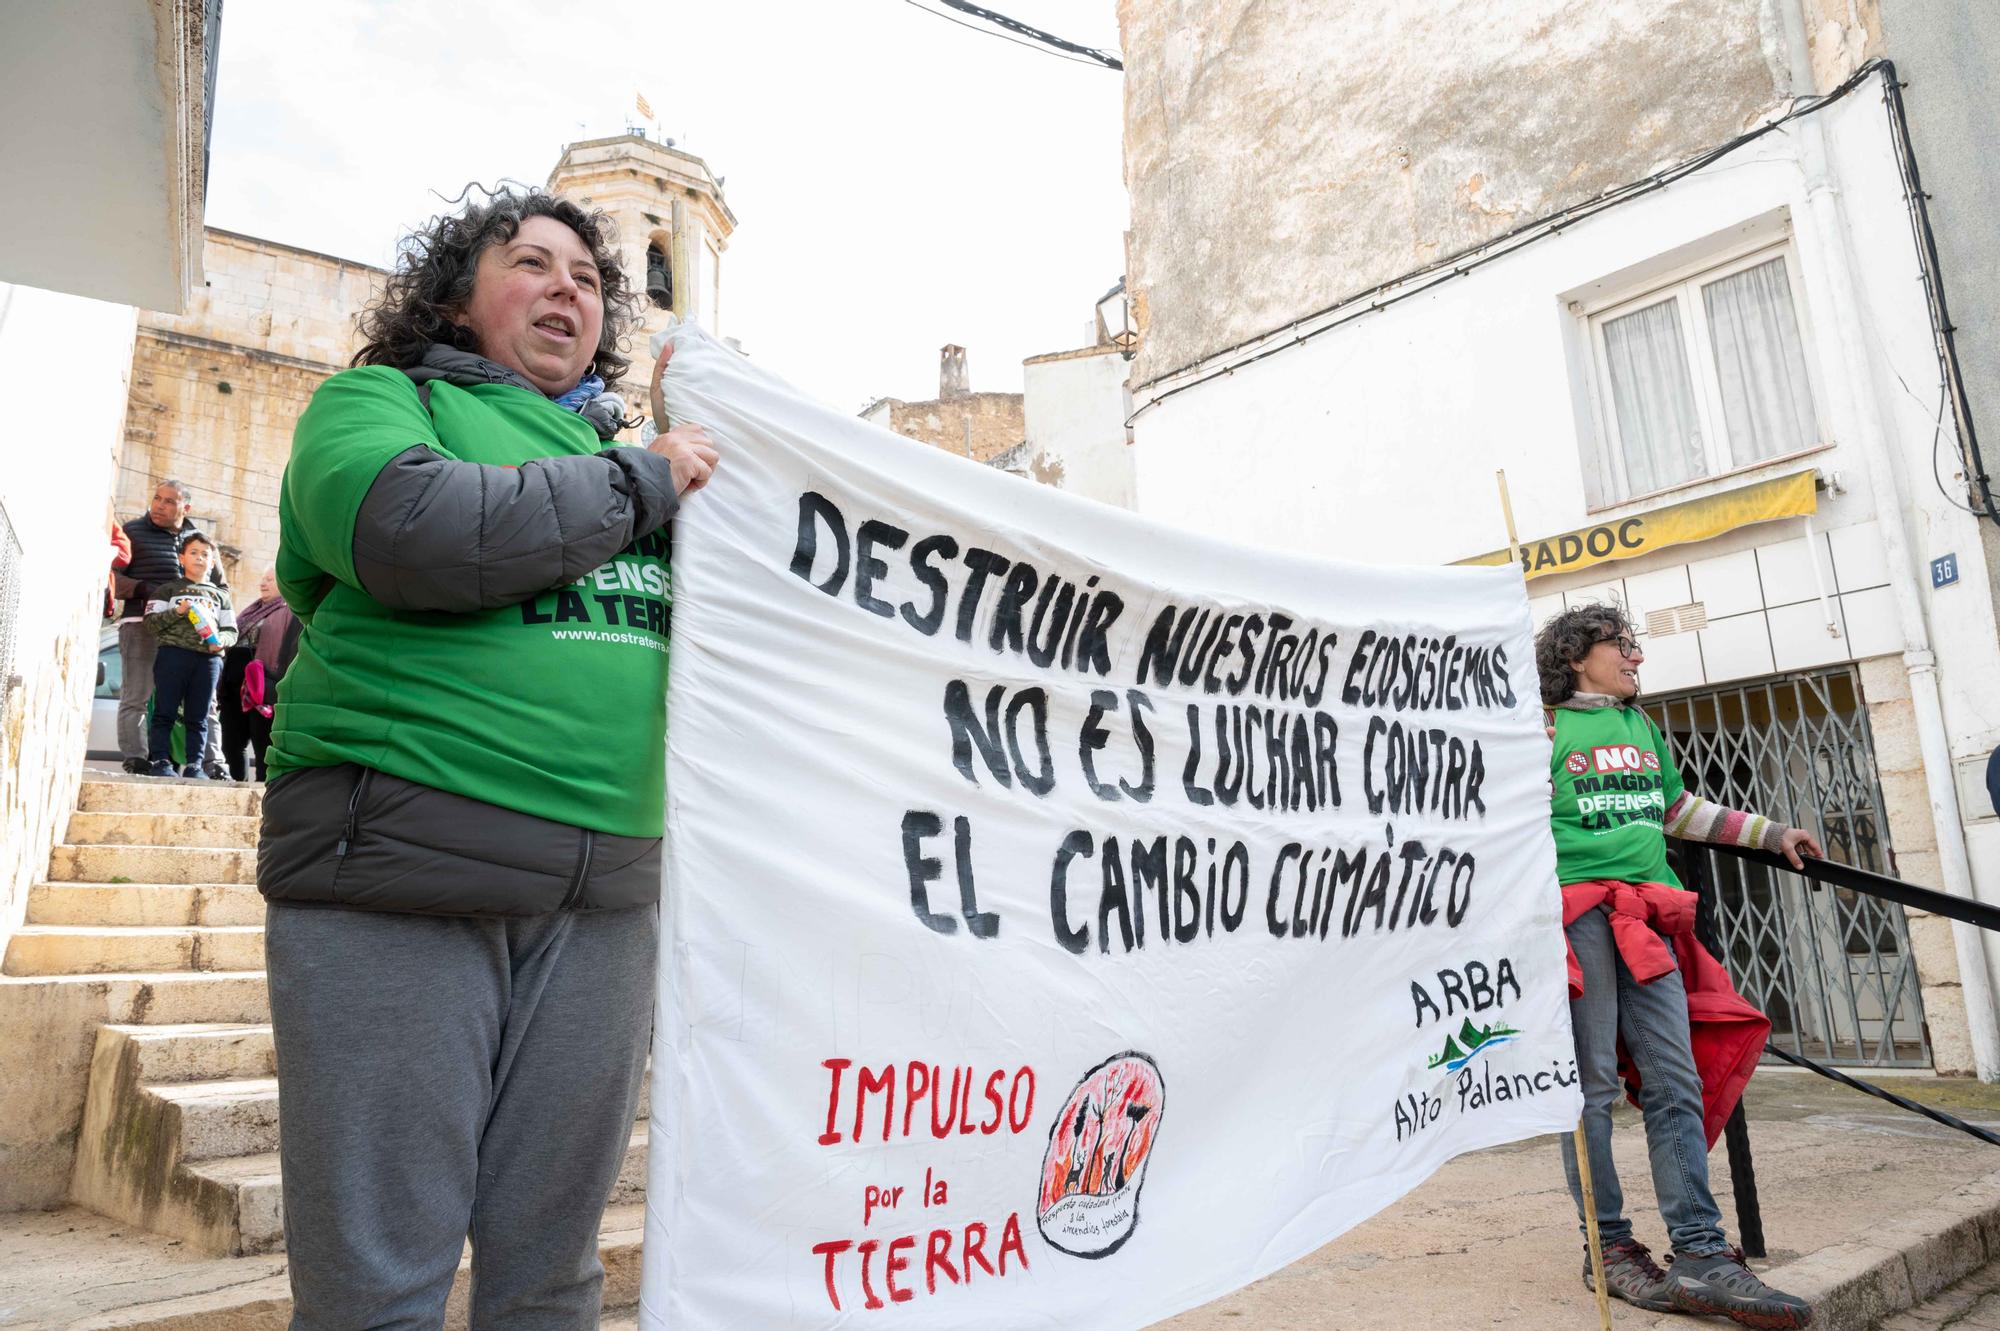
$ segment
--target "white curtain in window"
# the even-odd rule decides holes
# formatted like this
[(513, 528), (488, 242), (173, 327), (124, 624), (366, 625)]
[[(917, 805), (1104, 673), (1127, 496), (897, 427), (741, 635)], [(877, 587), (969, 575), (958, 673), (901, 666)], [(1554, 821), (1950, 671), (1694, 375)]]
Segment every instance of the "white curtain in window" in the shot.
[(1624, 494), (1646, 493), (1695, 478), (1704, 472), (1699, 419), (1692, 387), (1677, 297), (1604, 322), (1602, 330), (1625, 479)]
[(1703, 290), (1731, 459), (1736, 466), (1807, 447), (1816, 441), (1815, 417), (1804, 356), (1783, 258), (1775, 259), (1705, 285)]

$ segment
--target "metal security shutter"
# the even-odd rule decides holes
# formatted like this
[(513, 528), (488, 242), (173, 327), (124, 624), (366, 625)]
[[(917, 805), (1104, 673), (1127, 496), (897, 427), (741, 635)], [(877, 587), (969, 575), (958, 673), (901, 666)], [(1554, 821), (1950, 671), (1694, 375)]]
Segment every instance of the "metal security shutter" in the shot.
[[(1799, 876), (1688, 847), (1715, 888), (1716, 919), (1728, 969), (1740, 992), (1772, 1017), (1774, 1042), (1827, 1063), (1871, 1066), (1928, 1066), (1931, 1061), (1916, 970), (1902, 908), (1842, 889), (1813, 889)], [(1849, 665), (1647, 699), (1643, 704), (1661, 728), (1689, 789), (1727, 806), (1761, 813), (1812, 830), (1830, 858), (1881, 873), (1895, 873), (1880, 782), (1858, 678)]]

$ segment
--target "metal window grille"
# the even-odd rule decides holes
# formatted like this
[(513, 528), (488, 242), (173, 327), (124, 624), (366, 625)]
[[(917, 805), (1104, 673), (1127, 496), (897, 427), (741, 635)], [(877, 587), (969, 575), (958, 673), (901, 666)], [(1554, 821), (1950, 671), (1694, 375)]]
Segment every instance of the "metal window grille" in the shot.
[[(1930, 1055), (1919, 984), (1902, 909), (1845, 889), (1812, 887), (1796, 875), (1709, 854), (1718, 928), (1730, 974), (1741, 992), (1772, 1017), (1774, 1042), (1824, 1062), (1876, 1066), (1928, 1066)], [(1852, 667), (1836, 667), (1721, 688), (1666, 695), (1646, 701), (1690, 790), (1728, 806), (1759, 812), (1813, 831), (1831, 859), (1882, 873), (1894, 873), (1883, 798), (1858, 679)]]
[(11, 692), (10, 682), (13, 675), (19, 630), (18, 620), (24, 561), (20, 544), (4, 506), (0, 504), (0, 719), (4, 719), (5, 703)]

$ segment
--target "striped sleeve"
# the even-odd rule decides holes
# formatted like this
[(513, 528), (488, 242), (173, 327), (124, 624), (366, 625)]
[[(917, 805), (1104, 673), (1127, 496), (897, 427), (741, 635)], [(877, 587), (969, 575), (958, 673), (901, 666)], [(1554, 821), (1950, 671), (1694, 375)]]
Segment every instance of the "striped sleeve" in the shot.
[(1687, 790), (1665, 812), (1665, 831), (1667, 835), (1694, 842), (1730, 845), (1779, 853), (1784, 835), (1791, 827), (1758, 814), (1729, 809)]

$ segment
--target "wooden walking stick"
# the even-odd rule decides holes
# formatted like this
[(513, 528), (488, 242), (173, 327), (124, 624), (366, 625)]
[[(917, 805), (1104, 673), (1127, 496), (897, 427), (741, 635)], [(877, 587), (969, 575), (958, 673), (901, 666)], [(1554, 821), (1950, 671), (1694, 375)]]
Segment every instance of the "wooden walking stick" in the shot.
[[(1595, 1211), (1594, 1187), (1588, 1156), (1588, 1146), (1581, 1118), (1574, 1131), (1574, 1144), (1581, 1186), (1588, 1249), (1601, 1331), (1612, 1331), (1608, 1289), (1605, 1278), (1601, 1238)], [(1511, 560), (1517, 567), (1521, 564), (1517, 532), (1504, 468), (1495, 472)]]
[(1589, 1254), (1595, 1289), (1598, 1315), (1601, 1331), (1612, 1331), (1608, 1289), (1605, 1278), (1601, 1239), (1595, 1209), (1594, 1187), (1588, 1155), (1584, 1125), (1580, 1119), (1574, 1133), (1574, 1144), (1580, 1178)]
[(1496, 480), (1499, 492), (1500, 505), (1504, 520), (1510, 556), (1515, 566), (1520, 567), (1520, 552), (1514, 516), (1512, 511), (1508, 485), (1504, 469), (1496, 470)]

